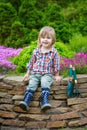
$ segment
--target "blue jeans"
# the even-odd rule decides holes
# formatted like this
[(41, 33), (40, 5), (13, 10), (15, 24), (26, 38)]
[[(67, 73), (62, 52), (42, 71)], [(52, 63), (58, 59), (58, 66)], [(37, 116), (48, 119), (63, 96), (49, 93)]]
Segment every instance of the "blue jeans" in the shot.
[(29, 77), (29, 84), (27, 88), (28, 89), (30, 89), (36, 91), (36, 90), (38, 87), (40, 83), (41, 87), (42, 88), (49, 88), (49, 90), (53, 82), (53, 75), (51, 74), (46, 74), (40, 75), (42, 74), (34, 73), (36, 74), (31, 74)]

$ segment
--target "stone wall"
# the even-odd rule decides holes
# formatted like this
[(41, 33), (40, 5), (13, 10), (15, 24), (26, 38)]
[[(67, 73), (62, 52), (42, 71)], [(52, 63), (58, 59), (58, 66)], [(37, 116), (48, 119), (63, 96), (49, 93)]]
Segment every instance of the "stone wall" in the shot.
[(30, 108), (28, 112), (26, 112), (20, 109), (18, 105), (19, 101), (20, 101), (23, 99), (24, 91), (26, 90), (27, 82), (24, 82), (23, 84), (22, 79), (24, 77), (16, 76), (12, 77), (0, 76), (0, 122), (1, 128), (4, 127), (17, 127), (24, 130), (25, 128), (28, 129), (41, 129), (43, 128), (50, 129), (67, 128), (74, 128), (78, 127), (87, 128), (87, 75), (77, 75), (78, 80), (78, 84), (79, 90), (81, 93), (82, 97), (76, 98), (67, 98), (66, 91), (68, 78), (63, 79), (60, 85), (55, 83), (52, 86), (49, 100), (52, 105), (52, 107), (51, 109), (44, 112), (45, 111), (41, 111), (40, 101), (41, 97), (41, 90), (40, 86), (36, 92), (35, 92), (33, 100), (30, 105)]

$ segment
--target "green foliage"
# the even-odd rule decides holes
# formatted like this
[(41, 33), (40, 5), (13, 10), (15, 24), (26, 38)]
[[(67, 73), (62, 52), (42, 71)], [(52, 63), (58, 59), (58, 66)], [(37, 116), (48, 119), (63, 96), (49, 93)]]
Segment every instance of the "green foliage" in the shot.
[[(33, 50), (36, 46), (36, 42), (32, 43), (34, 44), (30, 44), (31, 42), (32, 41), (36, 41), (37, 39), (39, 30), (44, 26), (50, 25), (51, 26), (56, 30), (56, 35), (57, 41), (55, 45), (57, 49), (61, 56), (65, 57), (70, 58), (76, 53), (74, 52), (82, 52), (80, 51), (87, 53), (87, 26), (87, 17), (86, 19), (87, 13), (87, 0), (81, 1), (83, 0), (69, 0), (65, 1), (65, 0), (60, 1), (56, 0), (55, 1), (51, 0), (32, 0), (22, 0), (0, 0), (0, 45), (5, 45), (9, 47), (19, 48), (20, 47), (25, 47), (29, 45), (30, 45), (28, 48), (24, 48), (20, 55), (17, 57), (15, 57), (14, 62), (17, 66), (17, 71), (22, 72), (26, 71), (26, 64), (29, 60), (31, 56)], [(87, 65), (85, 68), (82, 73), (86, 72), (87, 68)], [(65, 45), (63, 43), (70, 43)], [(81, 73), (79, 69), (77, 71)], [(67, 72), (65, 72), (66, 76)]]
[(48, 3), (48, 5), (45, 9), (45, 15), (43, 15), (43, 25), (46, 26), (44, 25), (49, 25), (53, 27), (54, 27), (55, 31), (56, 31), (56, 35), (57, 41), (61, 41), (60, 40), (64, 42), (68, 42), (71, 34), (70, 35), (69, 29), (69, 25), (65, 18), (64, 17), (61, 13), (61, 7), (55, 3), (51, 4), (53, 3)]
[(74, 2), (72, 2), (68, 5), (66, 9), (65, 8), (62, 10), (65, 17), (70, 24), (70, 31), (72, 34), (78, 32), (76, 33), (80, 33), (85, 36), (86, 34), (87, 36), (87, 21), (86, 17), (87, 13), (87, 8), (86, 4), (87, 6), (87, 1), (86, 0), (84, 1), (78, 0)]
[(33, 41), (36, 41), (38, 37), (38, 30), (36, 29), (32, 29), (28, 35), (29, 41), (31, 42), (33, 38)]
[(78, 52), (82, 52), (87, 53), (87, 36), (83, 36), (80, 34), (74, 34), (72, 38), (70, 40), (70, 45), (69, 43), (71, 50), (72, 48), (72, 51)]
[(6, 38), (10, 35), (10, 32), (11, 26), (13, 22), (16, 18), (17, 17), (17, 13), (13, 6), (9, 3), (0, 3), (0, 39), (1, 43), (0, 44), (4, 42)]
[[(78, 11), (79, 16), (78, 21), (75, 21), (79, 23), (78, 24), (79, 31), (83, 36), (87, 35), (87, 18), (86, 20), (87, 12), (87, 0), (81, 1), (82, 0), (78, 0), (76, 3), (76, 4)], [(81, 4), (78, 4), (79, 3)]]
[(14, 6), (17, 11), (18, 11), (19, 7), (21, 4), (21, 0), (16, 1), (18, 0), (0, 0), (0, 2), (7, 3), (11, 3), (13, 6), (13, 8)]
[(23, 74), (26, 70), (26, 65), (29, 61), (31, 57), (33, 51), (36, 47), (37, 43), (36, 42), (32, 42), (30, 46), (28, 47), (26, 47), (22, 50), (24, 51), (21, 51), (20, 55), (15, 57), (13, 60), (13, 63), (17, 65), (16, 71), (20, 73), (21, 71)]
[(70, 58), (74, 56), (75, 54), (75, 52), (71, 51), (70, 48), (67, 47), (64, 43), (60, 42), (56, 42), (55, 47), (60, 55), (63, 57)]
[(70, 5), (73, 1), (73, 4), (76, 0), (71, 1), (73, 0), (56, 0), (59, 5), (65, 8), (68, 6), (69, 6), (69, 3)]
[(86, 66), (82, 69), (78, 67), (77, 68), (76, 70), (77, 74), (87, 74), (87, 65), (84, 65)]
[[(78, 34), (79, 33), (83, 35), (81, 36), (87, 36), (87, 21), (86, 17), (87, 13), (87, 1), (76, 0), (72, 1), (73, 0), (62, 1), (54, 0), (56, 1), (50, 0), (43, 0), (45, 1), (37, 0), (22, 0), (24, 1), (20, 0), (18, 1), (16, 0), (1, 0), (0, 3), (0, 27), (1, 25), (0, 32), (0, 44), (6, 45), (9, 46), (16, 47), (16, 48), (20, 46), (21, 47), (28, 46), (26, 45), (32, 41), (37, 40), (37, 36), (40, 29), (44, 26), (50, 25), (51, 26), (56, 30), (56, 35), (57, 41), (61, 41), (65, 43), (68, 43), (73, 35), (76, 33)], [(16, 34), (14, 37), (13, 34), (15, 34), (14, 32), (15, 30)], [(15, 28), (17, 27), (18, 29)], [(19, 24), (18, 22), (19, 20)]]
[(40, 22), (42, 18), (42, 14), (43, 15), (41, 11), (37, 9), (36, 5), (36, 1), (38, 0), (32, 0), (34, 1), (28, 0), (30, 1), (25, 0), (23, 1), (22, 2), (22, 3), (19, 9), (19, 15), (20, 19), (24, 25), (30, 29), (35, 28), (33, 29), (38, 29), (36, 28), (40, 27)]
[(14, 22), (13, 23), (11, 29), (11, 33), (9, 37), (6, 39), (5, 44), (6, 46), (11, 47), (18, 48), (26, 46), (28, 46), (29, 42), (28, 31), (28, 29), (24, 27), (24, 25), (19, 22), (21, 21), (16, 21)]

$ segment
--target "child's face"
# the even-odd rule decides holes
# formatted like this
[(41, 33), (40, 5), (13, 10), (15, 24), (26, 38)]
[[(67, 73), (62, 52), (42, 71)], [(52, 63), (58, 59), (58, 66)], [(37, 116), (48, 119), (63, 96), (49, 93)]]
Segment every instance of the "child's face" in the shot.
[(50, 48), (52, 45), (53, 40), (51, 36), (49, 36), (45, 35), (45, 36), (40, 38), (41, 45), (45, 48)]

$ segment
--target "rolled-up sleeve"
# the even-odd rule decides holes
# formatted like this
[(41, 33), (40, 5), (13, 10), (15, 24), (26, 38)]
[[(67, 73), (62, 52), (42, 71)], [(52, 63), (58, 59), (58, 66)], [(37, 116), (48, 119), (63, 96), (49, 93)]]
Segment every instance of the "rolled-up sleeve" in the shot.
[(26, 66), (29, 71), (32, 71), (33, 67), (34, 62), (35, 64), (36, 58), (35, 53), (33, 53), (31, 58), (28, 64), (26, 65), (28, 66)]
[(54, 72), (58, 72), (60, 69), (60, 55), (56, 52), (54, 56)]

